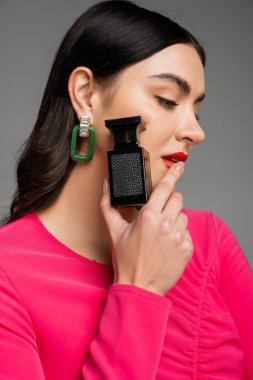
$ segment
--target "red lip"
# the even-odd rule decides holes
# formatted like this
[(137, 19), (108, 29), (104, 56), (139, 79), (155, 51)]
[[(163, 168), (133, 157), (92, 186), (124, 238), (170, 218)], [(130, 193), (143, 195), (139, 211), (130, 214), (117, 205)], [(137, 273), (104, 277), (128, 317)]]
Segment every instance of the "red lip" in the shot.
[(164, 159), (170, 160), (168, 159), (173, 158), (174, 158), (180, 161), (181, 161), (185, 162), (188, 158), (188, 155), (183, 152), (177, 152), (169, 155), (165, 155), (161, 157)]

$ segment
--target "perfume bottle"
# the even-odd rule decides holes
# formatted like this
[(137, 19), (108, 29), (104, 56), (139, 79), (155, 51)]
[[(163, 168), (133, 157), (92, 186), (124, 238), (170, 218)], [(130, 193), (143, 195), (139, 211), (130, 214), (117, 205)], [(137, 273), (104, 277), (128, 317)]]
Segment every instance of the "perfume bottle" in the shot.
[(111, 204), (116, 207), (125, 206), (131, 206), (142, 207), (148, 200), (152, 190), (149, 153), (142, 147), (138, 145), (137, 132), (137, 128), (141, 123), (141, 117), (138, 116), (121, 118), (105, 120), (105, 125), (114, 136), (114, 151), (107, 151)]

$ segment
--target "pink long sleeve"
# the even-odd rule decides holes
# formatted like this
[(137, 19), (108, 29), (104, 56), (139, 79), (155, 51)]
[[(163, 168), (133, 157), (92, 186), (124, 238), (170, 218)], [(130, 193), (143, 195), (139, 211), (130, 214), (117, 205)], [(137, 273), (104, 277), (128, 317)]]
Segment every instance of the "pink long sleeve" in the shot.
[(218, 288), (235, 322), (242, 343), (245, 356), (245, 365), (244, 380), (253, 380), (253, 273), (248, 261), (245, 256), (239, 243), (229, 226), (220, 218), (212, 213), (215, 225), (220, 264), (220, 279)]
[(45, 380), (40, 358), (38, 352), (35, 333), (30, 316), (24, 306), (20, 297), (4, 273), (0, 268), (0, 380), (19, 380), (23, 379), (40, 380)]
[(91, 344), (90, 349), (91, 357), (84, 366), (82, 372), (85, 380), (136, 380), (155, 379), (164, 341), (167, 325), (167, 319), (172, 302), (165, 298), (140, 288), (124, 284), (113, 284), (110, 288), (105, 307), (99, 326), (98, 336)]
[[(82, 378), (86, 380), (129, 380), (154, 379), (156, 374), (167, 326), (167, 321), (171, 306), (170, 300), (141, 288), (125, 284), (112, 284), (109, 289), (105, 304), (100, 322), (97, 336), (90, 344), (89, 349), (91, 356), (83, 360)], [(53, 362), (51, 370), (45, 369), (45, 373), (43, 368), (38, 346), (42, 344), (38, 342), (36, 335), (37, 331), (22, 299), (5, 273), (1, 269), (0, 274), (0, 380), (14, 380), (27, 379), (31, 380), (58, 379), (72, 379), (68, 373), (54, 373)], [(48, 317), (50, 321), (50, 304), (47, 304)], [(66, 319), (64, 323), (72, 323)], [(67, 356), (61, 359), (68, 360)], [(45, 375), (50, 370), (50, 375)], [(87, 329), (88, 325), (82, 328)], [(137, 366), (136, 363), (143, 363)], [(71, 364), (68, 369), (71, 371)], [(46, 320), (42, 323), (47, 324)]]

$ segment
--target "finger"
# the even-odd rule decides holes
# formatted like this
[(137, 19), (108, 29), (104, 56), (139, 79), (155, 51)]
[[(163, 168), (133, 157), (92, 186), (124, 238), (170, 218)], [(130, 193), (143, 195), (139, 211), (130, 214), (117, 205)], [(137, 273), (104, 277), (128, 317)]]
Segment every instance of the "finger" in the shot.
[(162, 212), (162, 216), (165, 218), (169, 219), (174, 224), (180, 213), (183, 207), (183, 194), (180, 192), (173, 192), (169, 198)]
[(185, 214), (182, 213), (181, 212), (175, 222), (174, 227), (174, 228), (176, 231), (180, 231), (182, 237), (185, 238), (186, 234), (187, 234), (188, 218)]
[(188, 223), (188, 219), (186, 215), (182, 213), (180, 213), (173, 223), (170, 218), (166, 217), (168, 218), (163, 219), (161, 228), (163, 232), (168, 234), (172, 233), (175, 238), (179, 242), (185, 238)]
[(181, 176), (183, 172), (183, 169), (181, 165), (183, 164), (181, 161), (176, 164), (173, 165), (162, 179), (153, 191), (147, 204), (149, 208), (157, 212), (161, 212), (166, 204), (175, 184)]
[(185, 239), (187, 239), (188, 240), (190, 245), (194, 248), (193, 241), (190, 233), (188, 229), (187, 228), (185, 235)]
[(103, 192), (99, 205), (100, 210), (102, 215), (104, 219), (112, 240), (115, 241), (117, 236), (118, 236), (119, 232), (123, 226), (124, 225), (128, 224), (122, 217), (119, 211), (115, 209), (115, 208), (111, 206), (111, 202), (108, 182), (106, 178), (103, 185)]
[(187, 254), (187, 257), (191, 257), (193, 255), (194, 251), (194, 246), (189, 230), (186, 230), (183, 244), (184, 244), (185, 249)]

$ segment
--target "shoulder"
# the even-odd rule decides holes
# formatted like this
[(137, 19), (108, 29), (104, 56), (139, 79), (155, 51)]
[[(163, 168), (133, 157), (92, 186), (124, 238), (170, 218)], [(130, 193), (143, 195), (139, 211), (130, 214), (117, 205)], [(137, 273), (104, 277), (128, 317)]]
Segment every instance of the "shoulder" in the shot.
[(186, 215), (188, 219), (188, 223), (187, 228), (191, 236), (194, 247), (195, 258), (198, 258), (200, 262), (204, 265), (209, 267), (215, 261), (218, 256), (219, 252), (218, 248), (222, 241), (228, 233), (232, 233), (229, 227), (223, 220), (223, 219), (211, 211), (206, 209), (202, 210), (188, 209), (182, 209), (182, 213)]
[(239, 268), (239, 262), (243, 265), (249, 267), (249, 262), (230, 224), (217, 214), (209, 210), (182, 209), (182, 211), (188, 218), (188, 224), (187, 228), (191, 235), (195, 250), (196, 256), (197, 256), (206, 263), (212, 263), (217, 259), (220, 264), (223, 264), (224, 269), (230, 264), (235, 266), (235, 262)]
[(205, 233), (210, 233), (214, 232), (214, 223), (213, 219), (216, 217), (211, 211), (206, 209), (200, 210), (195, 209), (183, 208), (182, 211), (187, 217), (188, 219), (188, 228), (194, 235), (195, 231), (197, 234), (200, 230)]
[(28, 214), (28, 215), (22, 217), (18, 219), (3, 226), (0, 226), (0, 247), (1, 247), (0, 251), (7, 248), (8, 249), (13, 246), (17, 247), (17, 243), (21, 243), (21, 242), (26, 240), (28, 236), (31, 236), (32, 229), (33, 225), (32, 218), (32, 214)]
[(5, 225), (0, 227), (0, 268), (4, 269), (12, 266), (12, 267), (16, 266), (19, 261), (28, 253), (32, 251), (36, 240), (38, 240), (38, 237), (36, 233), (36, 227), (31, 213)]
[(182, 211), (188, 218), (188, 227), (192, 233), (203, 231), (202, 232), (207, 234), (215, 239), (217, 238), (217, 234), (222, 230), (231, 231), (228, 225), (222, 218), (211, 211), (206, 209), (200, 210), (184, 208)]

